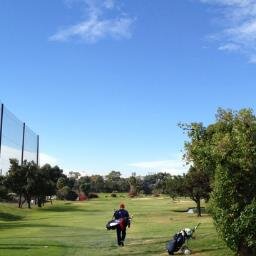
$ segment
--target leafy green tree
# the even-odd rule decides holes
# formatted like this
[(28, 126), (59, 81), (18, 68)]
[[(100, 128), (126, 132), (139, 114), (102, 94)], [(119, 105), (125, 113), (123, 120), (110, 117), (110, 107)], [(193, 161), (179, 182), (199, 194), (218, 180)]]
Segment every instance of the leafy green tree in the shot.
[(103, 192), (105, 188), (105, 184), (104, 179), (101, 175), (92, 175), (91, 178), (91, 191), (98, 193), (99, 192)]
[(57, 188), (57, 190), (59, 190), (66, 186), (67, 184), (67, 178), (65, 177), (62, 177), (58, 178), (56, 186)]
[(23, 186), (23, 194), (28, 205), (28, 208), (31, 208), (31, 202), (32, 196), (36, 195), (38, 183), (42, 181), (40, 180), (39, 182), (38, 173), (38, 169), (39, 169), (36, 163), (24, 161), (25, 162), (21, 165), (21, 169), (22, 171), (25, 175), (25, 182)]
[(5, 184), (5, 182), (6, 180), (4, 176), (0, 175), (0, 201), (3, 200), (8, 200), (8, 190)]
[(88, 198), (91, 188), (91, 187), (90, 183), (86, 182), (85, 182), (80, 185), (80, 189), (87, 197)]
[(76, 180), (80, 178), (78, 177), (82, 177), (81, 176), (80, 172), (70, 171), (69, 174), (70, 177), (74, 177)]
[(120, 191), (120, 193), (123, 189), (122, 186), (122, 182), (121, 173), (118, 171), (116, 171), (112, 170), (107, 176), (106, 174), (105, 187), (107, 192)]
[(240, 256), (256, 255), (255, 207), (256, 191), (256, 118), (251, 109), (244, 109), (237, 111), (219, 109), (216, 116), (216, 122), (204, 128), (202, 124), (193, 124), (188, 127), (188, 133), (190, 141), (185, 144), (186, 152), (186, 158), (196, 169), (208, 173), (213, 185), (213, 190), (210, 201), (212, 214), (217, 231), (230, 248), (234, 250)]
[[(39, 179), (37, 183), (38, 183), (37, 189), (38, 201), (38, 206), (40, 207), (42, 202), (44, 201), (46, 196), (50, 197), (50, 201), (52, 195), (56, 195), (57, 191), (57, 185), (58, 179), (62, 177), (63, 178), (65, 179), (65, 175), (63, 174), (63, 170), (61, 169), (57, 166), (51, 167), (51, 165), (47, 164), (46, 164), (40, 168), (38, 172)], [(59, 184), (61, 187), (60, 183)]]
[(129, 186), (130, 184), (129, 195), (132, 196), (137, 196), (138, 194), (139, 188), (139, 184), (138, 180), (136, 176), (136, 173), (133, 173), (131, 177), (129, 179)]
[(179, 196), (186, 196), (184, 185), (185, 181), (185, 176), (184, 176), (176, 175), (178, 176), (173, 176), (169, 177), (166, 181), (165, 189), (165, 193), (169, 194), (170, 196), (173, 200), (177, 198)]
[(68, 196), (71, 190), (70, 187), (66, 186), (62, 186), (64, 187), (59, 188), (57, 192), (57, 197), (61, 200), (66, 200), (66, 199)]
[(17, 159), (10, 159), (10, 167), (7, 173), (6, 178), (5, 184), (7, 188), (18, 195), (18, 207), (21, 208), (22, 208), (22, 197), (24, 190), (24, 185), (26, 181), (25, 172), (25, 170), (21, 168)]
[(238, 112), (232, 111), (226, 111), (222, 109), (218, 111), (217, 122), (211, 128), (214, 133), (212, 140), (212, 156), (215, 157), (217, 165), (215, 176), (214, 188), (211, 201), (212, 213), (217, 230), (226, 242), (228, 246), (242, 256), (249, 255), (256, 255), (256, 243), (255, 218), (256, 182), (256, 118), (251, 109), (243, 109)]
[(184, 189), (185, 195), (189, 196), (196, 204), (198, 217), (202, 216), (201, 215), (201, 200), (204, 199), (207, 201), (209, 200), (210, 196), (211, 189), (210, 184), (210, 179), (208, 174), (204, 172), (193, 167), (190, 167), (190, 168), (188, 172), (185, 177), (184, 184)]
[(158, 193), (165, 193), (166, 185), (167, 180), (172, 176), (168, 173), (159, 172), (154, 175), (155, 176), (155, 180), (153, 192)]
[(187, 135), (190, 141), (186, 141), (184, 146), (185, 152), (183, 157), (187, 164), (191, 165), (197, 169), (209, 175), (211, 181), (212, 181), (216, 167), (216, 162), (214, 158), (212, 158), (211, 153), (212, 148), (211, 141), (213, 134), (213, 132), (210, 125), (207, 129), (202, 123), (194, 123), (188, 124), (179, 124), (179, 125)]

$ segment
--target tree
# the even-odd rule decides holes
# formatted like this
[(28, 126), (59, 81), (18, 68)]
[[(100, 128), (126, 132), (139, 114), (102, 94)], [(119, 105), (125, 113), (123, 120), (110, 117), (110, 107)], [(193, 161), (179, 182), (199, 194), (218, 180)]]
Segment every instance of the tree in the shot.
[(121, 173), (119, 171), (115, 171), (113, 170), (107, 175), (106, 176), (106, 182), (105, 180), (106, 190), (107, 192), (120, 191), (122, 191), (122, 188), (121, 183), (122, 185)]
[(81, 178), (81, 176), (80, 172), (70, 171), (69, 174), (70, 177), (73, 177), (77, 180), (80, 176)]
[(83, 182), (80, 186), (80, 190), (84, 193), (87, 198), (88, 198), (91, 187), (90, 183), (86, 182), (84, 184)]
[(7, 200), (8, 198), (8, 190), (5, 184), (6, 182), (6, 180), (4, 176), (0, 175), (0, 201), (3, 200)]
[(160, 172), (159, 173), (149, 174), (142, 178), (141, 181), (141, 188), (145, 194), (160, 193), (168, 193), (166, 190), (166, 188), (167, 180), (171, 177), (170, 174), (166, 173)]
[(185, 176), (184, 176), (176, 175), (178, 176), (173, 176), (169, 177), (166, 181), (165, 189), (165, 193), (169, 194), (170, 196), (173, 200), (179, 196), (184, 196), (186, 195), (184, 187), (185, 180)]
[(23, 194), (28, 205), (28, 208), (31, 208), (31, 202), (32, 196), (36, 195), (37, 193), (37, 187), (39, 182), (43, 182), (38, 175), (38, 170), (39, 168), (36, 163), (24, 161), (21, 167), (22, 172), (25, 174), (25, 182), (23, 186)]
[(5, 183), (7, 188), (18, 195), (18, 207), (21, 208), (22, 208), (22, 197), (24, 190), (24, 185), (26, 180), (25, 175), (25, 170), (21, 168), (21, 167), (19, 164), (17, 159), (10, 159), (10, 167), (8, 173), (7, 171), (6, 179)]
[(211, 202), (213, 218), (218, 231), (229, 247), (242, 256), (249, 255), (256, 255), (256, 232), (255, 228), (256, 218), (255, 212), (256, 188), (256, 118), (251, 109), (243, 109), (238, 112), (232, 111), (226, 111), (219, 109), (217, 116), (217, 122), (210, 128), (214, 131), (214, 135), (212, 139), (212, 156), (214, 156), (217, 164), (214, 187)]
[(186, 154), (186, 158), (193, 166), (196, 170), (203, 171), (209, 175), (213, 188), (210, 201), (211, 211), (217, 231), (230, 248), (234, 250), (239, 256), (252, 255), (256, 255), (256, 231), (255, 227), (256, 219), (255, 215), (256, 185), (256, 118), (251, 109), (244, 109), (237, 111), (219, 109), (216, 116), (216, 122), (204, 128), (202, 124), (191, 124), (188, 128), (188, 133), (190, 141), (185, 144)]
[(190, 141), (186, 141), (184, 146), (185, 152), (183, 157), (187, 164), (191, 165), (197, 169), (200, 170), (209, 175), (211, 181), (212, 181), (216, 167), (216, 163), (215, 159), (211, 157), (211, 152), (212, 148), (211, 141), (213, 134), (213, 132), (210, 125), (207, 129), (202, 123), (196, 123), (194, 122), (190, 124), (179, 124), (179, 125), (187, 135)]
[[(49, 196), (51, 201), (51, 196), (56, 194), (57, 192), (57, 183), (59, 178), (63, 178), (65, 181), (65, 175), (63, 174), (63, 170), (61, 169), (57, 166), (51, 167), (51, 165), (47, 164), (43, 165), (38, 171), (38, 176), (39, 180), (37, 182), (37, 191), (38, 199), (37, 197), (38, 205), (40, 208), (43, 201), (45, 201), (45, 196)], [(59, 183), (59, 186), (61, 186), (61, 183)]]
[(67, 178), (65, 177), (61, 177), (59, 178), (58, 178), (56, 186), (58, 190), (59, 190), (66, 186), (67, 184)]
[(99, 192), (103, 192), (105, 187), (105, 183), (103, 177), (100, 175), (92, 175), (91, 178), (91, 191), (98, 193)]
[(197, 169), (191, 166), (188, 172), (185, 177), (184, 184), (184, 190), (185, 194), (191, 198), (195, 203), (196, 201), (197, 212), (197, 216), (200, 217), (201, 215), (201, 200), (204, 199), (207, 201), (209, 200), (211, 191), (209, 175), (203, 171)]
[(133, 196), (137, 196), (138, 194), (138, 189), (139, 185), (138, 181), (136, 177), (136, 173), (133, 173), (131, 177), (129, 179), (130, 190), (129, 191), (129, 195), (133, 197)]

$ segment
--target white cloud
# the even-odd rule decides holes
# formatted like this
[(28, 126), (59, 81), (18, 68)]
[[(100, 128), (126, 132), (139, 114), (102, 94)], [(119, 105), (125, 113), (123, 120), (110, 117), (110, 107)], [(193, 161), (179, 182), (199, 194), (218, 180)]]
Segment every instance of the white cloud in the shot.
[(232, 43), (228, 43), (224, 45), (222, 45), (218, 48), (219, 50), (228, 51), (233, 52), (231, 51), (236, 51), (240, 49), (240, 46), (236, 44)]
[[(108, 38), (120, 39), (123, 38), (131, 38), (132, 34), (131, 28), (133, 23), (134, 23), (134, 19), (124, 14), (120, 10), (117, 6), (115, 0), (77, 0), (81, 4), (85, 4), (86, 14), (87, 18), (78, 23), (59, 30), (58, 32), (48, 38), (51, 41), (58, 41), (62, 42), (72, 40), (81, 40), (88, 43), (94, 43), (101, 39)], [(73, 0), (69, 0), (68, 3), (70, 6), (75, 1)]]
[(255, 63), (256, 49), (256, 0), (199, 0), (200, 2), (214, 6), (219, 7), (216, 9), (217, 15), (221, 22), (220, 23), (222, 27), (221, 31), (210, 37), (219, 43), (218, 49), (221, 50), (231, 52), (237, 52), (246, 56), (251, 63)]
[(173, 175), (181, 175), (184, 173), (186, 173), (188, 168), (185, 165), (184, 167), (184, 163), (182, 160), (181, 156), (177, 156), (172, 159), (165, 160), (151, 161), (144, 162), (140, 162), (129, 164), (130, 167), (134, 167), (148, 172), (167, 172)]

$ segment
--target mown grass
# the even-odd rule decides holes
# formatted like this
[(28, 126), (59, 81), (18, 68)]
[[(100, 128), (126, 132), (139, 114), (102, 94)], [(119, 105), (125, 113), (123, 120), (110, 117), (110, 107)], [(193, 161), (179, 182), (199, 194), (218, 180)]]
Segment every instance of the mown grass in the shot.
[[(56, 202), (52, 205), (48, 205), (41, 209), (35, 207), (31, 210), (25, 209), (17, 209), (16, 205), (4, 204), (0, 204), (0, 255), (3, 256), (76, 256), (85, 255), (92, 256), (107, 255), (111, 256), (116, 255), (168, 255), (165, 249), (167, 242), (175, 232), (184, 227), (193, 227), (200, 221), (202, 224), (197, 231), (195, 240), (190, 240), (189, 245), (193, 252), (193, 255), (202, 256), (224, 256), (233, 255), (231, 251), (227, 249), (223, 242), (218, 239), (211, 218), (207, 214), (198, 219), (196, 216), (178, 211), (194, 206), (192, 201), (184, 199), (174, 202), (170, 198), (164, 197), (155, 198), (151, 197), (130, 199), (121, 195), (116, 198), (107, 197), (102, 194), (99, 199), (95, 199), (88, 202)], [(124, 247), (118, 247), (116, 244), (116, 236), (115, 231), (107, 231), (105, 228), (106, 222), (112, 217), (114, 208), (118, 208), (119, 202), (124, 202), (130, 213), (134, 215), (133, 222), (130, 229), (128, 229), (126, 243)]]

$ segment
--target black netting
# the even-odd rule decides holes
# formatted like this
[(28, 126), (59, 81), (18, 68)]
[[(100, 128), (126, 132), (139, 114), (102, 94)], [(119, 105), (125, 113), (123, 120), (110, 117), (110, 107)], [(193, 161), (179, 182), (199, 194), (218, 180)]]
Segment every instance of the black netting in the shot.
[(37, 136), (30, 128), (26, 126), (25, 129), (24, 152), (24, 160), (37, 162)]

